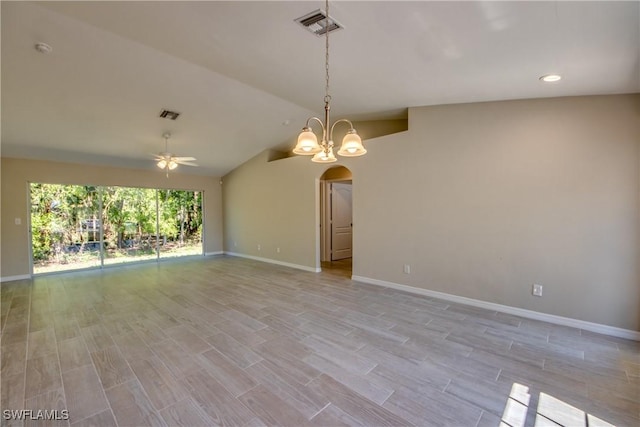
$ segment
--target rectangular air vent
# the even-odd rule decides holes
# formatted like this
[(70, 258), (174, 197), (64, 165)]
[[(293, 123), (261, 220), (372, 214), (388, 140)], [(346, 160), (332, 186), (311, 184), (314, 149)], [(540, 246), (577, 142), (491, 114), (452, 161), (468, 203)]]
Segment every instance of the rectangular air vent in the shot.
[(319, 9), (294, 20), (304, 28), (317, 36), (324, 36), (326, 31), (332, 32), (344, 28), (344, 27), (329, 15), (328, 26), (327, 23), (327, 16), (325, 12)]
[(175, 120), (179, 117), (180, 113), (171, 111), (166, 109), (161, 111), (160, 116), (162, 118), (170, 119), (171, 120)]

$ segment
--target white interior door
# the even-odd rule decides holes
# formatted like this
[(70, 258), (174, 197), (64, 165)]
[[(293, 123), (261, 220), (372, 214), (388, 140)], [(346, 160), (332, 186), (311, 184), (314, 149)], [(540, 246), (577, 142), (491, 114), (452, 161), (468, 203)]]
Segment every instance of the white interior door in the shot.
[(351, 183), (336, 183), (331, 183), (331, 260), (338, 260), (352, 257), (352, 187)]

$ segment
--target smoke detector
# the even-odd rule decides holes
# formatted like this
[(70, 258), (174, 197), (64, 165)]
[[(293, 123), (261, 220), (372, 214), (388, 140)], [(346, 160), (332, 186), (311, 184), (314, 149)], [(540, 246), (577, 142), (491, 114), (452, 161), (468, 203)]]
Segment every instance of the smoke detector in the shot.
[(44, 54), (48, 54), (52, 52), (53, 48), (49, 45), (47, 43), (41, 42), (39, 42), (34, 45), (35, 49), (40, 53)]
[(318, 36), (324, 36), (328, 28), (328, 32), (336, 31), (345, 27), (343, 26), (330, 16), (327, 25), (327, 16), (324, 10), (318, 9), (294, 20), (296, 22), (308, 31)]

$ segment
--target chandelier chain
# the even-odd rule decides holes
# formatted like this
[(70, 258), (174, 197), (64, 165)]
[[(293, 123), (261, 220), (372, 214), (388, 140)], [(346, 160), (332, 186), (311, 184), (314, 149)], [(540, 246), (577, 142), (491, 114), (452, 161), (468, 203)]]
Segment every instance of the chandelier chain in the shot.
[(329, 1), (327, 0), (326, 3), (326, 7), (325, 14), (326, 12), (325, 33), (325, 74), (326, 78), (325, 93), (325, 103), (329, 103), (331, 99), (329, 92), (330, 88), (329, 63)]

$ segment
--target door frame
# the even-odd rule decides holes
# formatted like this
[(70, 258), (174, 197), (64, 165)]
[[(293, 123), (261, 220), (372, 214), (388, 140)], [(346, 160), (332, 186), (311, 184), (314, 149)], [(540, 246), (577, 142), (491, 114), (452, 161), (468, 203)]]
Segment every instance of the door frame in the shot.
[(320, 260), (323, 262), (331, 262), (331, 257), (332, 239), (330, 226), (331, 222), (331, 184), (336, 183), (350, 183), (353, 187), (353, 179), (328, 179), (324, 180), (320, 180)]

